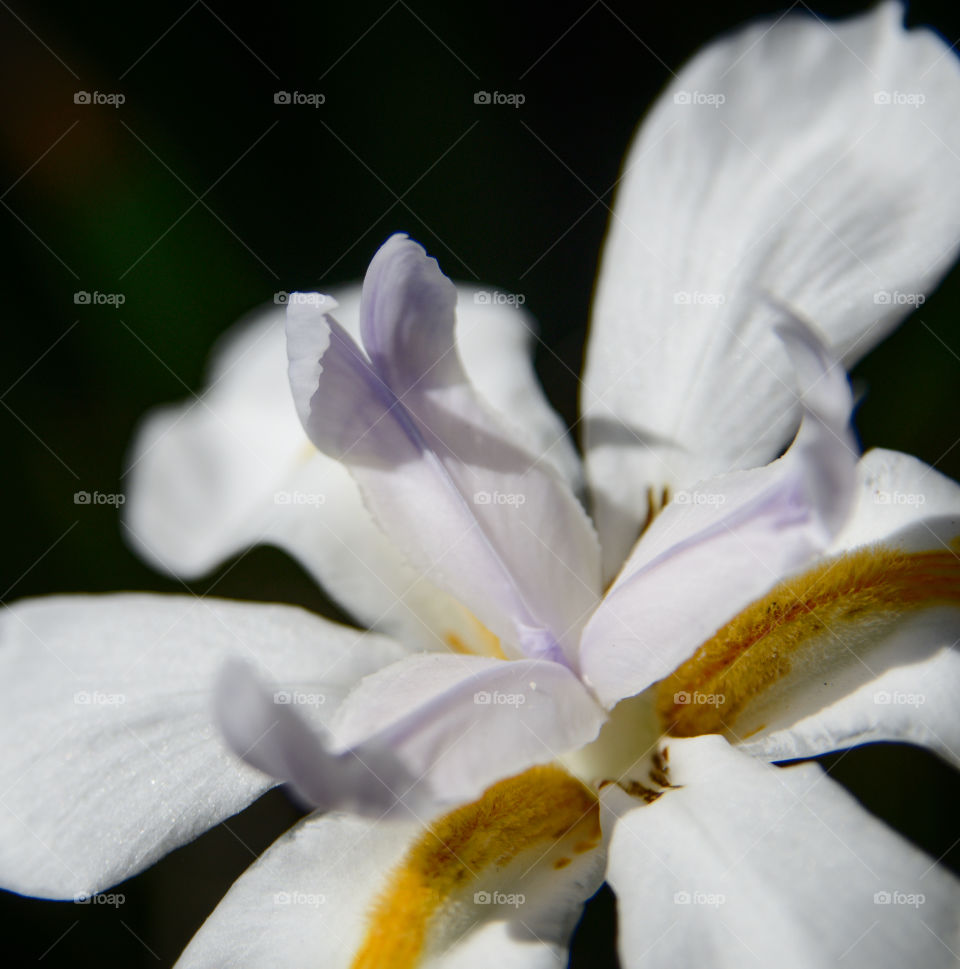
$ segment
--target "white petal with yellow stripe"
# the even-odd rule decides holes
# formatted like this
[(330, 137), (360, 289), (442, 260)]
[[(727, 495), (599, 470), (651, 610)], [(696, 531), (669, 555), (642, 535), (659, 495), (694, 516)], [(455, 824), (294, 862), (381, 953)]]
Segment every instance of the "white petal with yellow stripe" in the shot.
[(771, 760), (807, 756), (871, 740), (906, 740), (925, 744), (955, 763), (960, 742), (954, 699), (960, 680), (956, 651), (960, 628), (960, 486), (910, 456), (879, 450), (868, 453), (858, 465), (858, 497), (850, 519), (822, 558), (806, 570), (779, 583), (720, 628), (657, 686), (657, 706), (665, 730), (682, 737), (718, 731)]
[[(856, 552), (828, 559), (817, 580), (807, 583), (807, 610), (794, 622), (795, 652), (808, 655), (783, 677), (783, 688), (733, 727), (748, 751), (774, 760), (801, 757), (877, 740), (898, 740), (924, 745), (960, 767), (960, 719), (956, 715), (960, 671), (960, 486), (919, 460), (896, 452), (874, 450), (865, 455), (859, 465), (860, 497), (853, 516), (830, 550), (836, 556), (861, 548), (861, 588), (856, 588), (845, 564)], [(830, 605), (830, 589), (841, 590), (846, 583), (847, 604)], [(780, 629), (781, 643), (786, 643), (789, 629)], [(800, 638), (803, 625), (811, 635)]]
[(234, 885), (182, 955), (177, 969), (203, 969), (228, 965), (247, 968), (321, 966), (325, 969), (411, 969), (415, 967), (554, 967), (564, 960), (566, 945), (584, 902), (602, 883), (604, 858), (595, 796), (558, 767), (540, 767), (494, 785), (481, 799), (451, 812), (427, 828), (415, 820), (374, 821), (338, 814), (309, 817), (276, 843)]

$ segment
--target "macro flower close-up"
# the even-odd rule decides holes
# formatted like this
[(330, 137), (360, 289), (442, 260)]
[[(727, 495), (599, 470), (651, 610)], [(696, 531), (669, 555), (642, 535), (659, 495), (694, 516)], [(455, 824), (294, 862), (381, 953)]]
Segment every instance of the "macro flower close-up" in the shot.
[[(898, 328), (924, 327), (952, 367), (960, 358), (919, 315), (960, 253), (960, 61), (951, 44), (891, 1), (829, 21), (803, 6), (752, 20), (707, 43), (674, 74), (638, 123), (616, 180), (592, 292), (575, 417), (558, 415), (539, 375), (551, 347), (534, 301), (447, 269), (458, 262), (422, 219), (392, 208), (341, 254), (366, 265), (353, 283), (335, 273), (281, 290), (218, 338), (205, 375), (182, 399), (131, 417), (119, 493), (76, 491), (75, 505), (111, 505), (126, 546), (166, 584), (22, 591), (19, 584), (61, 539), (11, 583), (0, 619), (0, 886), (15, 898), (71, 901), (113, 915), (150, 960), (187, 967), (435, 967), (940, 966), (960, 964), (960, 888), (953, 851), (960, 838), (952, 768), (960, 768), (960, 487), (940, 466), (954, 445), (928, 463), (857, 427), (874, 389), (858, 377), (857, 363)], [(186, 854), (222, 828), (247, 852), (175, 953), (162, 955), (127, 920), (127, 886), (174, 862), (187, 874), (164, 882), (174, 894), (193, 891)], [(939, 842), (894, 823), (833, 771), (857, 751), (909, 749), (930, 762), (883, 760), (864, 776), (914, 808), (944, 816)], [(266, 805), (292, 826), (254, 849), (230, 825)], [(277, 221), (323, 248), (337, 221), (289, 209)], [(880, 391), (918, 408), (924, 387), (896, 377)], [(524, 109), (524, 95), (477, 92), (476, 108)], [(64, 958), (78, 919), (31, 954)], [(276, 105), (321, 110), (326, 95), (281, 92)], [(266, 545), (275, 551), (247, 586), (237, 578)], [(176, 376), (138, 331), (117, 317), (137, 345)], [(186, 307), (169, 325), (172, 341), (191, 327)], [(953, 442), (955, 408), (933, 399)], [(312, 152), (293, 128), (284, 150)]]

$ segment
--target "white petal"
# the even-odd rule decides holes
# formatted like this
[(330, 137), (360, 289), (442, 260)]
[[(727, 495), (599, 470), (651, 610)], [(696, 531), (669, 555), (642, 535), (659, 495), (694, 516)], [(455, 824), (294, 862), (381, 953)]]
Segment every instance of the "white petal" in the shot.
[(829, 672), (826, 679), (819, 677), (781, 697), (774, 712), (769, 711), (764, 728), (738, 745), (753, 755), (773, 761), (809, 757), (874, 741), (901, 741), (927, 747), (960, 769), (960, 725), (957, 714), (957, 699), (960, 694), (960, 607), (951, 609), (938, 609), (907, 617), (865, 650), (858, 667)]
[(458, 359), (453, 328), (456, 291), (418, 244), (395, 235), (378, 251), (367, 274), (361, 311), (363, 339), (371, 361), (321, 306), (292, 302), (287, 313), (291, 384), (300, 417), (318, 448), (349, 466), (380, 526), (428, 577), (470, 608), (514, 653), (555, 658), (572, 654), (584, 621), (598, 599), (599, 551), (591, 524), (570, 489), (553, 469), (525, 451), (473, 390)]
[(939, 280), (956, 256), (960, 215), (960, 130), (954, 121), (960, 105), (960, 66), (944, 42), (929, 30), (903, 30), (903, 7), (889, 2), (860, 17), (829, 25), (803, 13), (753, 25), (707, 47), (671, 83), (643, 125), (627, 159), (599, 275), (583, 394), (589, 483), (596, 496), (598, 525), (610, 573), (622, 562), (647, 512), (647, 489), (684, 488), (709, 475), (764, 463), (776, 455), (798, 423), (787, 361), (771, 331), (771, 295), (814, 322), (848, 368), (893, 328)]
[(495, 293), (458, 283), (456, 334), (458, 351), (468, 379), (479, 394), (511, 428), (515, 438), (529, 451), (556, 467), (578, 495), (583, 488), (583, 470), (569, 430), (548, 403), (532, 363), (533, 343), (538, 329), (532, 317), (520, 307), (494, 301)]
[(155, 566), (189, 578), (200, 576), (262, 535), (274, 509), (274, 499), (293, 472), (309, 463), (311, 452), (297, 423), (286, 386), (282, 307), (253, 313), (236, 325), (216, 349), (205, 392), (198, 399), (152, 411), (143, 423), (131, 449), (125, 521), (136, 549)]
[(604, 718), (603, 712), (567, 667), (547, 661), (512, 661), (425, 653), (405, 658), (360, 681), (321, 736), (293, 717), (289, 709), (271, 704), (269, 692), (233, 677), (221, 691), (218, 701), (221, 722), (234, 750), (253, 765), (279, 779), (292, 782), (307, 803), (324, 808), (344, 806), (376, 817), (400, 802), (420, 814), (436, 806), (473, 799), (494, 781), (556, 758), (595, 739)]
[(346, 815), (310, 816), (281, 838), (235, 883), (177, 962), (178, 969), (201, 969), (231, 965), (247, 968), (312, 965), (346, 969), (363, 937), (365, 913), (380, 889), (386, 873), (400, 861), (405, 849), (420, 827), (416, 823), (376, 822)]
[(676, 495), (641, 538), (622, 571), (585, 627), (580, 654), (583, 677), (606, 706), (640, 692), (675, 669), (721, 626), (754, 600), (824, 550), (847, 518), (853, 498), (856, 455), (847, 424), (852, 397), (844, 374), (803, 329), (784, 331), (797, 366), (806, 414), (796, 439), (784, 456), (766, 467), (720, 476)]
[[(861, 627), (834, 627), (809, 646), (824, 654), (812, 674), (794, 681), (751, 713), (751, 720), (736, 728), (747, 737), (742, 746), (752, 753), (774, 760), (806, 757), (875, 740), (896, 740), (922, 744), (960, 767), (960, 719), (956, 714), (960, 683), (960, 583), (956, 581), (956, 601), (952, 608), (936, 601), (920, 611), (907, 610), (895, 621), (883, 623), (868, 616)], [(895, 452), (873, 450), (859, 464), (860, 499), (846, 527), (838, 536), (830, 553), (834, 554), (878, 543), (912, 552), (935, 551), (957, 559), (956, 539), (960, 534), (960, 486), (917, 459)], [(762, 724), (761, 730), (751, 733), (751, 725)]]
[[(371, 520), (345, 467), (314, 450), (298, 421), (289, 389), (283, 307), (253, 313), (233, 329), (215, 351), (207, 388), (198, 399), (153, 411), (142, 424), (131, 450), (125, 522), (132, 544), (153, 566), (189, 578), (201, 576), (250, 545), (265, 541), (288, 550), (361, 624), (378, 628), (422, 648), (442, 648), (451, 634), (466, 644), (475, 636), (476, 623), (452, 598), (421, 577)], [(534, 325), (523, 312), (509, 305), (476, 302), (474, 287), (460, 287), (457, 339), (468, 376), (488, 402), (512, 423), (531, 450), (556, 465), (577, 489), (581, 484), (581, 468), (557, 415), (548, 406), (530, 363), (529, 347)], [(338, 318), (350, 332), (359, 334), (359, 286), (338, 292)]]
[(828, 554), (836, 554), (862, 546), (881, 543), (894, 544), (910, 552), (943, 548), (960, 535), (960, 485), (914, 456), (876, 447), (862, 456), (857, 468), (857, 500), (848, 519), (828, 550)]
[(22, 893), (61, 898), (107, 887), (143, 868), (254, 800), (272, 783), (239, 762), (226, 748), (213, 721), (212, 688), (217, 670), (229, 654), (253, 658), (271, 670), (280, 689), (311, 693), (310, 715), (320, 723), (330, 718), (353, 681), (404, 654), (401, 648), (388, 640), (340, 627), (295, 608), (178, 597), (121, 595), (31, 599), (6, 608), (0, 618), (0, 679), (7, 691), (0, 709), (0, 876), (3, 886)]
[[(677, 785), (651, 804), (631, 809), (617, 823), (610, 846), (607, 878), (618, 897), (621, 959), (625, 969), (703, 965), (715, 967), (780, 966), (793, 969), (828, 966), (870, 967), (955, 965), (960, 882), (872, 816), (813, 764), (779, 769), (755, 761), (731, 748), (718, 736), (669, 743), (670, 780)], [(622, 810), (628, 798), (621, 793), (609, 802)]]
[[(326, 969), (348, 969), (370, 926), (371, 909), (388, 884), (388, 876), (423, 830), (417, 824), (401, 821), (379, 822), (342, 815), (310, 816), (272, 846), (251, 869), (237, 881), (177, 962), (178, 969), (202, 969), (239, 964), (248, 969), (281, 966), (322, 966)], [(457, 969), (492, 965), (552, 969), (564, 960), (566, 943), (586, 898), (596, 890), (602, 879), (603, 852), (597, 850), (577, 856), (567, 868), (555, 871), (549, 862), (477, 881), (475, 872), (467, 873), (462, 897), (431, 924), (430, 954), (424, 964), (435, 969)], [(517, 904), (485, 905), (472, 902), (476, 889), (523, 897)]]

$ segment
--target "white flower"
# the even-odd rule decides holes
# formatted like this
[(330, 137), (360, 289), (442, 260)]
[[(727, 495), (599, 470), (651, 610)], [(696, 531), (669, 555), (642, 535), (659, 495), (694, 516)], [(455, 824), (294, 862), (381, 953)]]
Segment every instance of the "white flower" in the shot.
[[(858, 461), (848, 424), (852, 398), (839, 359), (850, 365), (918, 302), (876, 298), (878, 293), (924, 294), (952, 262), (958, 246), (960, 66), (936, 37), (901, 29), (899, 6), (888, 5), (832, 28), (801, 16), (750, 28), (705, 50), (670, 86), (636, 139), (604, 256), (585, 375), (586, 478), (603, 547), (576, 496), (584, 482), (576, 456), (540, 392), (527, 356), (530, 323), (518, 309), (458, 292), (414, 241), (395, 235), (374, 256), (361, 293), (291, 298), (285, 334), (276, 313), (254, 319), (219, 353), (209, 389), (197, 403), (153, 414), (136, 443), (128, 527), (144, 553), (175, 574), (196, 575), (258, 540), (288, 548), (371, 633), (361, 633), (292, 608), (162, 596), (64, 597), (18, 603), (2, 614), (0, 669), (8, 688), (0, 717), (0, 878), (9, 889), (55, 898), (99, 891), (129, 876), (284, 780), (317, 810), (274, 846), (235, 885), (181, 958), (181, 966), (387, 966), (556, 965), (584, 901), (606, 877), (618, 897), (624, 966), (945, 964), (956, 949), (957, 881), (863, 811), (813, 765), (770, 766), (875, 739), (911, 740), (959, 763), (960, 488), (909, 456), (874, 450)], [(209, 699), (217, 675), (216, 720), (245, 766), (222, 749)], [(907, 102), (877, 92), (923, 94)], [(293, 400), (284, 385), (285, 343)]]

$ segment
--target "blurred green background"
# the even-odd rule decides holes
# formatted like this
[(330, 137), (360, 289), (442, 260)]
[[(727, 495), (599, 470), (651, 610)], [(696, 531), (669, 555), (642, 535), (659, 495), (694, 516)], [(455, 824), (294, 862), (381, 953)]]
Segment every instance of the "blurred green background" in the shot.
[[(243, 9), (200, 1), (178, 5), (1, 5), (0, 233), (5, 249), (4, 352), (0, 358), (0, 430), (4, 448), (3, 508), (6, 518), (0, 580), (4, 601), (51, 592), (181, 588), (145, 567), (126, 547), (112, 506), (75, 506), (74, 491), (121, 492), (125, 451), (138, 418), (150, 407), (200, 389), (209, 347), (232, 321), (279, 290), (325, 288), (360, 277), (377, 246), (391, 231), (407, 230), (436, 256), (448, 275), (524, 294), (548, 347), (536, 360), (550, 398), (569, 424), (576, 418), (577, 384), (595, 269), (619, 166), (636, 122), (674, 71), (707, 40), (753, 16), (782, 12), (784, 5), (741, 2), (648, 4), (613, 2), (467, 6), (421, 0), (380, 4), (276, 3)], [(299, 814), (276, 791), (246, 812), (122, 887), (128, 902), (118, 911), (0, 896), (8, 964), (169, 966), (235, 877)], [(866, 395), (857, 420), (863, 443), (906, 450), (960, 479), (960, 274), (955, 272), (906, 325), (855, 370)], [(822, 759), (867, 805), (931, 853), (960, 869), (957, 778), (933, 758), (904, 748), (874, 747)], [(260, 549), (192, 590), (229, 597), (295, 602), (329, 613), (330, 605), (296, 566), (275, 550)], [(592, 904), (575, 945), (575, 966), (613, 966), (613, 909), (608, 892)], [(913, 2), (909, 20), (930, 24), (952, 40), (960, 36), (960, 7), (946, 2)], [(525, 92), (522, 110), (474, 106), (477, 89)], [(274, 105), (275, 90), (324, 92), (323, 107)], [(79, 90), (124, 93), (123, 106), (74, 104)], [(76, 291), (124, 294), (124, 306), (74, 304)], [(816, 12), (835, 17), (864, 9), (863, 3), (823, 3)]]

